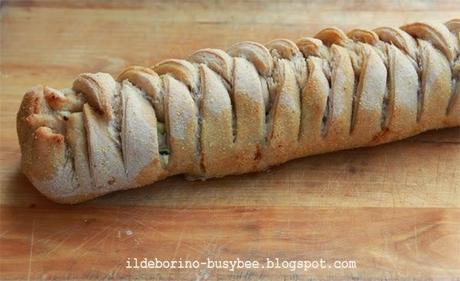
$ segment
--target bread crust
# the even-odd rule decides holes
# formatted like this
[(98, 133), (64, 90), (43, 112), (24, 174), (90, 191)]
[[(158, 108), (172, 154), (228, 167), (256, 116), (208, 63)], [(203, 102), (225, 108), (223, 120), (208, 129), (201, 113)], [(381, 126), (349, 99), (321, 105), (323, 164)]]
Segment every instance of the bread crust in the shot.
[(115, 79), (104, 73), (85, 73), (78, 76), (71, 89), (58, 90), (45, 86), (34, 87), (24, 95), (17, 117), (17, 131), (22, 154), (22, 170), (38, 190), (53, 201), (64, 203), (78, 203), (110, 192), (146, 185), (176, 174), (184, 174), (190, 179), (215, 177), (259, 171), (299, 157), (343, 149), (376, 145), (405, 138), (429, 130), (460, 125), (460, 19), (456, 19), (443, 23), (421, 22), (408, 24), (399, 28), (383, 27), (372, 30), (355, 29), (347, 33), (333, 27), (322, 30), (313, 37), (303, 37), (295, 43), (286, 39), (273, 40), (265, 45), (249, 41), (236, 43), (227, 50), (203, 49), (192, 54), (188, 60), (171, 59), (163, 61), (150, 68), (137, 66), (128, 67)]

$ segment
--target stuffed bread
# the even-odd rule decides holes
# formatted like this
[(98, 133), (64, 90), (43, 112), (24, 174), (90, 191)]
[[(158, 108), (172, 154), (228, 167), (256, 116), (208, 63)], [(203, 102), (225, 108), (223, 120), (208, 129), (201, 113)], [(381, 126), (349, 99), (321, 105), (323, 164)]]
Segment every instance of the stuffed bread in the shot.
[(443, 23), (415, 23), (396, 28), (384, 27), (371, 30), (356, 29), (346, 33), (336, 28), (326, 28), (313, 37), (300, 38), (296, 43), (285, 39), (274, 40), (264, 45), (253, 42), (238, 42), (226, 51), (215, 49), (199, 49), (187, 59), (172, 59), (163, 61), (150, 68), (135, 66), (126, 68), (116, 79), (105, 73), (85, 73), (78, 76), (70, 89), (59, 90), (46, 86), (34, 87), (24, 95), (17, 117), (17, 129), (22, 155), (22, 170), (38, 190), (53, 201), (64, 203), (77, 203), (117, 190), (133, 188), (153, 183), (172, 175), (183, 174), (193, 180), (259, 171), (295, 158), (337, 150), (376, 145), (405, 138), (429, 130), (460, 125), (460, 74), (459, 43), (460, 19)]

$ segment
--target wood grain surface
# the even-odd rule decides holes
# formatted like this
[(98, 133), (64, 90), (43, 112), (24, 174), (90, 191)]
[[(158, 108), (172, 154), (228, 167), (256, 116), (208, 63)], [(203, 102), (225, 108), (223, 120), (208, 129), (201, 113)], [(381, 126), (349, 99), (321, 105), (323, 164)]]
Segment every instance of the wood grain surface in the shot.
[[(115, 74), (129, 64), (150, 65), (167, 58), (184, 58), (197, 49), (206, 47), (225, 48), (238, 41), (249, 40), (264, 42), (277, 38), (295, 39), (318, 32), (321, 28), (332, 25), (348, 30), (355, 27), (372, 28), (384, 25), (395, 26), (418, 20), (447, 20), (460, 16), (460, 1), (287, 1), (242, 2), (236, 1), (156, 1), (2, 1), (0, 12), (1, 43), (0, 48), (1, 143), (0, 148), (0, 280), (103, 280), (124, 279), (149, 280), (460, 280), (460, 132), (458, 128), (429, 132), (400, 142), (370, 148), (326, 154), (293, 161), (263, 173), (229, 177), (203, 182), (187, 182), (181, 177), (174, 177), (146, 188), (116, 193), (79, 205), (65, 206), (52, 203), (39, 194), (20, 172), (20, 155), (15, 128), (15, 115), (24, 92), (33, 85), (44, 84), (56, 87), (69, 87), (78, 73), (103, 71)], [(356, 261), (356, 268), (348, 269), (333, 268), (304, 270), (274, 269), (127, 269), (127, 258), (164, 260), (231, 260), (240, 259), (264, 262), (266, 258), (288, 260)]]

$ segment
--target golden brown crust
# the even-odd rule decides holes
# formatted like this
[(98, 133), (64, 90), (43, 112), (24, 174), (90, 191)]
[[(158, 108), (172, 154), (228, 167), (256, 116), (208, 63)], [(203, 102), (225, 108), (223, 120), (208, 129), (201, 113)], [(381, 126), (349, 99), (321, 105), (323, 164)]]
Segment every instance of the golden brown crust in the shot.
[(300, 128), (300, 106), (299, 89), (295, 79), (294, 70), (291, 63), (285, 59), (281, 59), (276, 61), (273, 78), (277, 82), (274, 87), (274, 94), (272, 106), (268, 122), (267, 143), (268, 141), (266, 152), (262, 156), (268, 163), (268, 165), (273, 165), (281, 160), (283, 162), (287, 161), (295, 153), (298, 136)]
[(227, 167), (233, 156), (233, 140), (232, 107), (230, 97), (227, 91), (217, 74), (205, 65), (200, 65), (201, 85), (202, 98), (201, 103), (201, 137), (202, 167), (208, 176), (224, 176), (228, 171)]
[(71, 151), (73, 152), (72, 156), (74, 163), (75, 175), (78, 181), (79, 188), (86, 189), (89, 193), (94, 185), (94, 183), (91, 175), (89, 157), (88, 159), (87, 136), (86, 131), (84, 125), (83, 116), (82, 112), (71, 113), (68, 118), (66, 132), (66, 136), (67, 142)]
[(387, 90), (387, 71), (383, 61), (377, 53), (377, 51), (369, 45), (366, 44), (362, 46), (362, 51), (363, 60), (358, 79), (358, 85), (356, 85), (351, 124), (351, 132), (352, 142), (357, 144), (369, 142), (375, 135), (381, 131), (382, 107), (384, 97)]
[(172, 77), (165, 77), (164, 83), (168, 93), (165, 102), (165, 127), (168, 133), (168, 139), (167, 141), (171, 151), (167, 169), (175, 173), (181, 174), (200, 175), (200, 156), (198, 152), (198, 147), (199, 143), (198, 136), (198, 109), (187, 87)]
[(121, 141), (125, 171), (130, 185), (139, 186), (145, 185), (149, 183), (154, 179), (162, 178), (167, 172), (161, 167), (157, 131), (157, 122), (154, 110), (147, 100), (142, 94), (140, 90), (136, 88), (128, 81), (124, 80), (122, 83), (121, 93), (122, 107)]
[(386, 114), (383, 125), (384, 130), (374, 138), (374, 142), (371, 144), (376, 144), (394, 139), (407, 137), (413, 134), (417, 127), (417, 108), (419, 84), (417, 73), (408, 56), (404, 55), (402, 51), (394, 46), (391, 45), (387, 47), (388, 57), (388, 76), (389, 82), (387, 98)]
[(309, 77), (302, 91), (301, 102), (302, 106), (301, 110), (303, 113), (301, 123), (301, 129), (299, 139), (301, 146), (301, 153), (307, 153), (312, 150), (314, 146), (321, 142), (324, 129), (323, 118), (327, 109), (327, 101), (330, 90), (328, 79), (322, 69), (324, 61), (320, 58), (312, 56), (307, 59)]
[(335, 28), (325, 28), (314, 37), (303, 37), (295, 43), (286, 39), (273, 40), (265, 45), (253, 42), (236, 43), (225, 52), (217, 49), (203, 49), (192, 54), (188, 60), (171, 59), (163, 61), (151, 68), (132, 66), (123, 71), (116, 80), (104, 73), (82, 74), (74, 81), (72, 89), (59, 90), (44, 86), (35, 87), (25, 94), (17, 116), (17, 130), (22, 153), (22, 170), (35, 186), (47, 197), (60, 203), (76, 203), (114, 191), (145, 185), (175, 174), (184, 174), (190, 178), (207, 178), (257, 171), (300, 157), (334, 150), (375, 145), (408, 137), (426, 130), (460, 125), (460, 79), (459, 38), (460, 20), (456, 19), (444, 23), (416, 23), (397, 28), (384, 27), (373, 30), (355, 29), (347, 33)]
[(164, 94), (162, 88), (161, 80), (157, 73), (151, 69), (144, 67), (136, 66), (132, 66), (127, 68), (117, 76), (117, 81), (120, 82), (127, 80), (133, 84), (144, 91), (150, 100), (155, 111), (156, 117), (158, 120), (164, 122)]
[(332, 55), (332, 60), (331, 65), (332, 69), (331, 78), (331, 91), (329, 97), (329, 111), (325, 130), (324, 145), (328, 150), (330, 149), (335, 150), (343, 147), (346, 145), (351, 128), (352, 110), (353, 94), (355, 86), (355, 79), (350, 57), (345, 48), (334, 44), (331, 48)]
[[(266, 104), (264, 101), (264, 96), (262, 86), (256, 68), (248, 61), (242, 58), (234, 58), (233, 86), (232, 100), (233, 98), (234, 113), (236, 120), (234, 123), (234, 143), (233, 160), (237, 164), (231, 169), (236, 174), (246, 173), (255, 170), (261, 160), (261, 150), (265, 143), (266, 125)], [(228, 168), (230, 161), (225, 163)]]
[(418, 22), (402, 26), (401, 29), (405, 31), (409, 34), (417, 38), (420, 38), (428, 41), (435, 47), (444, 53), (444, 54), (449, 61), (453, 61), (458, 54), (459, 49), (458, 42), (454, 36), (444, 24), (440, 23), (432, 23)]
[(94, 74), (88, 73), (83, 74), (79, 75), (73, 84), (73, 89), (77, 92), (84, 93), (87, 103), (95, 110), (101, 113), (107, 121), (112, 118), (113, 110), (111, 105), (113, 96), (116, 92), (117, 85), (111, 76), (107, 74), (103, 73), (98, 73)]

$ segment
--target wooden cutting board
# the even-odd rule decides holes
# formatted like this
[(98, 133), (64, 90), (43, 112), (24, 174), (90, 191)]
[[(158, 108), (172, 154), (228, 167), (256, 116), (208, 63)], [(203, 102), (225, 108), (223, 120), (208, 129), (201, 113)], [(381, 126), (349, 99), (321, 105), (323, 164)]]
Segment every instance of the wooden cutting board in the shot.
[[(151, 65), (165, 58), (184, 58), (193, 51), (203, 47), (225, 48), (238, 41), (249, 40), (264, 42), (280, 37), (294, 40), (302, 36), (311, 36), (329, 24), (348, 30), (355, 27), (372, 28), (384, 25), (397, 26), (411, 21), (436, 19), (446, 21), (460, 15), (459, 1), (373, 1), (253, 2), (247, 3), (231, 1), (151, 2), (127, 1), (3, 1), (0, 12), (1, 37), (0, 58), (1, 139), (0, 150), (0, 280), (46, 279), (59, 280), (129, 279), (148, 280), (318, 280), (334, 279), (349, 280), (424, 280), (437, 279), (452, 280), (460, 278), (460, 132), (458, 128), (429, 132), (407, 140), (377, 147), (326, 154), (293, 161), (264, 173), (228, 177), (204, 182), (188, 182), (178, 176), (142, 189), (115, 193), (80, 205), (65, 206), (52, 203), (40, 195), (20, 172), (20, 156), (15, 129), (15, 115), (23, 94), (29, 87), (40, 83), (56, 87), (69, 87), (77, 73), (102, 71), (116, 74), (128, 64)], [(285, 261), (326, 261), (332, 268), (303, 270), (277, 269), (215, 269), (202, 267), (195, 269), (126, 269), (127, 259), (154, 260), (237, 260), (258, 261), (262, 266), (266, 259)], [(334, 269), (335, 260), (348, 262), (350, 268)]]

